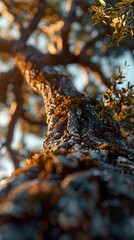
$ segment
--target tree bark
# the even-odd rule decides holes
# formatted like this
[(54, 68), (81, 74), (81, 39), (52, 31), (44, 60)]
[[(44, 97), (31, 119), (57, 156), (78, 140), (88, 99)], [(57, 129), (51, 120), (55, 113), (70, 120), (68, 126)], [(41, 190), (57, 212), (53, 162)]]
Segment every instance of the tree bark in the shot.
[[(93, 100), (76, 90), (67, 75), (62, 73), (54, 67), (47, 65), (41, 53), (33, 47), (27, 47), (16, 53), (16, 63), (22, 74), (34, 90), (41, 93), (44, 99), (47, 117), (48, 129), (47, 135), (43, 144), (43, 152), (27, 160), (25, 167), (16, 171), (11, 178), (0, 182), (1, 187), (0, 192), (0, 233), (3, 240), (14, 239), (61, 239), (88, 239), (134, 239), (133, 219), (134, 207), (133, 203), (134, 197), (134, 183), (133, 170), (134, 150), (127, 145), (127, 143), (120, 134), (120, 130), (113, 118), (106, 124), (99, 118), (97, 105)], [(4, 229), (8, 228), (8, 232)]]
[(111, 117), (111, 123), (106, 124), (104, 125), (103, 121), (99, 118), (98, 111), (99, 111), (92, 99), (77, 91), (71, 82), (68, 76), (62, 73), (54, 67), (50, 66), (45, 63), (42, 55), (39, 51), (32, 47), (29, 47), (25, 50), (23, 50), (16, 54), (16, 61), (19, 68), (22, 74), (34, 90), (42, 94), (45, 103), (46, 109), (48, 128), (48, 132), (44, 142), (43, 151), (58, 151), (62, 152), (78, 150), (103, 149), (109, 149), (109, 151), (122, 152), (120, 153), (127, 156), (134, 151), (130, 148), (125, 141), (121, 136), (119, 128), (117, 124), (115, 126), (115, 122)]

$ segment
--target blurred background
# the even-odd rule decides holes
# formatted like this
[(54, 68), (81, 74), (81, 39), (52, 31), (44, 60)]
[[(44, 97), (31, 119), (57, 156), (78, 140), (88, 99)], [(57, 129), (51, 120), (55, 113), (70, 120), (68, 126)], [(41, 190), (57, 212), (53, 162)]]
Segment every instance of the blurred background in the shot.
[[(24, 1), (18, 0), (0, 0), (0, 178), (10, 175), (15, 168), (23, 166), (25, 159), (30, 157), (33, 153), (37, 153), (41, 151), (42, 145), (47, 129), (45, 111), (42, 97), (30, 88), (15, 65), (14, 57), (12, 53), (13, 43), (17, 43), (19, 39), (23, 38), (27, 45), (32, 45), (37, 48), (43, 53), (47, 63), (54, 66), (58, 66), (63, 72), (65, 71), (69, 74), (72, 81), (78, 90), (85, 93), (91, 97), (99, 100), (103, 92), (110, 87), (110, 78), (116, 71), (120, 65), (126, 76), (127, 81), (133, 82), (134, 70), (134, 41), (130, 39), (124, 39), (119, 47), (115, 46), (110, 48), (108, 46), (110, 39), (107, 35), (111, 35), (113, 28), (103, 23), (93, 26), (92, 15), (93, 13), (88, 10), (93, 5), (94, 1), (90, 0), (28, 0)], [(117, 1), (105, 1), (113, 5)], [(125, 61), (127, 61), (127, 67), (124, 68)]]

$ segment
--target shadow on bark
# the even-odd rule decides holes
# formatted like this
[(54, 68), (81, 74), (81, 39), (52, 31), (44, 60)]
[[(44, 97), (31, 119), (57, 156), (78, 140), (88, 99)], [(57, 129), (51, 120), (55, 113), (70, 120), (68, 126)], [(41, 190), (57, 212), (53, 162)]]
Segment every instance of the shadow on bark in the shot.
[(134, 239), (134, 190), (134, 167), (133, 163), (134, 157), (134, 151), (121, 136), (119, 127), (115, 123), (113, 118), (109, 124), (105, 124), (98, 118), (98, 110), (96, 103), (76, 90), (68, 77), (53, 67), (46, 64), (40, 52), (32, 47), (25, 47), (24, 49), (16, 53), (16, 63), (21, 72), (33, 89), (42, 94), (45, 102), (47, 118), (48, 130), (47, 135), (44, 141), (43, 150), (41, 154), (36, 154), (31, 158), (27, 160), (24, 168), (19, 169), (14, 172), (11, 178), (0, 181), (0, 237), (4, 240), (12, 239), (16, 240), (27, 239), (51, 239), (68, 240), (72, 239), (79, 240), (97, 239), (118, 240)]

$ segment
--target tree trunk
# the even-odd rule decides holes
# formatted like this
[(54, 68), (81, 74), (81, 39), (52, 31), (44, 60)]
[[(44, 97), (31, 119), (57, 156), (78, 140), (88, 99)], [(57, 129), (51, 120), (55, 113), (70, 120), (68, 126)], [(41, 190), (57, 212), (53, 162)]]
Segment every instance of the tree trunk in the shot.
[(34, 90), (41, 93), (44, 99), (46, 112), (47, 116), (48, 130), (43, 146), (43, 152), (27, 160), (24, 168), (16, 170), (11, 178), (0, 182), (0, 237), (4, 240), (12, 239), (16, 240), (27, 239), (50, 239), (69, 240), (73, 239), (77, 240), (100, 239), (134, 239), (134, 230), (133, 226), (134, 216), (134, 190), (134, 179), (133, 175), (134, 167), (133, 163), (134, 157), (134, 150), (129, 147), (121, 135), (119, 127), (112, 118), (106, 125), (99, 117), (96, 102), (76, 90), (67, 75), (62, 73), (55, 68), (46, 64), (40, 52), (32, 47), (28, 47), (16, 53), (16, 63), (22, 74)]

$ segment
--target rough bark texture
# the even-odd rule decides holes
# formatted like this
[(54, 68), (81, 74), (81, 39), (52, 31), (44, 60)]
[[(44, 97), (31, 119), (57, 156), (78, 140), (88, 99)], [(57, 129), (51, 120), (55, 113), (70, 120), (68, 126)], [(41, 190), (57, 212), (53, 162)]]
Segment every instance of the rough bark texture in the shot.
[(133, 163), (134, 157), (134, 150), (130, 148), (120, 134), (118, 126), (113, 119), (105, 126), (98, 116), (98, 110), (94, 102), (89, 98), (78, 92), (72, 85), (68, 77), (60, 72), (56, 69), (45, 64), (43, 59), (41, 53), (31, 47), (16, 53), (16, 61), (19, 69), (31, 86), (34, 89), (42, 94), (45, 102), (47, 116), (48, 130), (43, 146), (43, 153), (38, 155), (34, 155), (32, 159), (27, 160), (25, 167), (16, 171), (10, 179), (1, 181), (0, 196), (0, 237), (4, 240), (12, 239), (16, 240), (27, 239), (47, 239), (72, 240), (105, 239), (109, 240), (134, 239), (134, 175), (133, 177), (134, 167)]
[(121, 154), (132, 157), (131, 154), (134, 151), (128, 147), (126, 143), (122, 138), (118, 127), (115, 123), (113, 119), (106, 125), (103, 124), (102, 120), (99, 119), (97, 107), (93, 103), (91, 99), (78, 92), (74, 87), (68, 77), (69, 76), (64, 75), (55, 68), (44, 63), (44, 61), (40, 52), (31, 47), (29, 47), (26, 52), (24, 51), (17, 53), (16, 59), (18, 66), (28, 82), (34, 90), (41, 93), (44, 99), (45, 104), (46, 108), (48, 128), (48, 132), (44, 142), (43, 151), (58, 151), (62, 152), (78, 150), (101, 149), (108, 149), (114, 153), (121, 151)]

